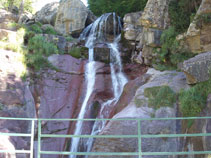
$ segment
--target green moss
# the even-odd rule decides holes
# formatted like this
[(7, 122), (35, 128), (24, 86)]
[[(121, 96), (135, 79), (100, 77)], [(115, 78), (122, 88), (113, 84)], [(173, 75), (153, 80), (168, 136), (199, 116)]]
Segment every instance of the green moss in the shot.
[(188, 90), (187, 91), (183, 90), (180, 92), (179, 97), (180, 109), (184, 117), (193, 117), (199, 115), (200, 113), (204, 108), (205, 107), (208, 94), (210, 94), (211, 92), (211, 80), (201, 83), (198, 84), (192, 87)]
[(140, 107), (144, 105), (143, 104), (145, 103), (145, 100), (141, 99), (137, 99), (139, 98), (135, 97), (134, 102), (136, 106), (136, 107)]
[(74, 47), (67, 53), (70, 54), (72, 57), (77, 58), (88, 58), (88, 48), (82, 47)]
[(175, 102), (176, 102), (176, 98), (177, 96), (175, 92), (168, 86), (158, 86), (160, 87), (156, 87), (146, 88), (144, 91), (144, 96), (148, 98), (149, 98), (148, 103), (149, 107), (154, 107), (152, 108), (159, 109), (161, 107), (172, 107)]

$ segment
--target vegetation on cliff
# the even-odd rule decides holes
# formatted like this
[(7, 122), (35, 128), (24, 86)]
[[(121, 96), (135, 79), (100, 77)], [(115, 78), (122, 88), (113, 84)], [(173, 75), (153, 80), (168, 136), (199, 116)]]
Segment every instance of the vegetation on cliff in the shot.
[(192, 54), (183, 44), (182, 41), (177, 40), (176, 37), (180, 34), (186, 32), (190, 24), (195, 16), (198, 9), (200, 5), (202, 0), (172, 0), (169, 5), (169, 13), (171, 26), (166, 30), (163, 33), (161, 37), (161, 49), (155, 49), (154, 53), (156, 53), (159, 60), (154, 61), (154, 65), (156, 69), (162, 70), (171, 69), (175, 69), (177, 68), (177, 64), (186, 60), (193, 56), (193, 52)]
[(97, 16), (99, 16), (105, 13), (112, 12), (116, 12), (119, 16), (123, 17), (126, 13), (129, 13), (143, 10), (147, 2), (147, 0), (113, 0), (88, 0), (88, 4), (91, 11)]

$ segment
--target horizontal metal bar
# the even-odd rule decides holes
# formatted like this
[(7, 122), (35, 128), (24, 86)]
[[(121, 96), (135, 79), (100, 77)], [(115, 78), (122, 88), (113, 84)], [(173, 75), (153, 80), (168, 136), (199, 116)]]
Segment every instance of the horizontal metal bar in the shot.
[(25, 154), (29, 154), (32, 152), (29, 150), (0, 150), (0, 153), (12, 153)]
[(23, 137), (31, 137), (31, 134), (19, 133), (1, 133), (0, 131), (0, 135), (8, 136), (12, 136)]
[(110, 155), (120, 156), (124, 155), (126, 156), (131, 155), (131, 156), (135, 155), (139, 155), (139, 153), (137, 152), (65, 152), (49, 151), (41, 151), (40, 154), (44, 154), (55, 155), (92, 155), (107, 156), (112, 156)]
[[(113, 155), (117, 156), (128, 155), (132, 156), (133, 155), (139, 155), (139, 153), (137, 152), (68, 152), (46, 151), (41, 151), (40, 154), (58, 155), (85, 155), (106, 156)], [(142, 152), (141, 156), (142, 154), (144, 156), (151, 155), (149, 156), (168, 155), (198, 155), (203, 154), (201, 155), (207, 154), (211, 154), (211, 151), (189, 151), (185, 152)]]
[(142, 155), (159, 156), (157, 155), (200, 155), (211, 154), (211, 151), (188, 151), (186, 152), (142, 152)]
[(4, 117), (0, 117), (0, 121), (1, 119), (4, 120), (25, 120), (25, 121), (29, 120), (29, 121), (33, 120), (50, 121), (128, 121), (132, 120), (136, 121), (140, 120), (141, 121), (154, 121), (171, 120), (190, 120), (207, 119), (211, 119), (211, 117), (184, 117), (168, 118), (118, 118), (114, 119), (116, 118), (106, 119), (55, 119), (39, 118), (16, 118)]
[(211, 133), (197, 133), (195, 134), (165, 134), (151, 135), (141, 135), (141, 138), (155, 138), (170, 137), (194, 137), (207, 136), (211, 136)]
[[(82, 138), (138, 138), (138, 135), (64, 135), (48, 134), (43, 134), (39, 137), (56, 138), (71, 138), (75, 137)], [(144, 138), (155, 138), (172, 137), (194, 137), (207, 136), (211, 136), (211, 133), (198, 133), (194, 134), (166, 134), (150, 135), (142, 135), (139, 137)]]
[(39, 137), (57, 138), (70, 138), (74, 137), (83, 138), (138, 138), (138, 135), (59, 135), (47, 134), (43, 134)]
[(24, 121), (28, 121), (37, 120), (37, 118), (20, 118), (6, 117), (0, 117), (0, 120), (15, 120)]

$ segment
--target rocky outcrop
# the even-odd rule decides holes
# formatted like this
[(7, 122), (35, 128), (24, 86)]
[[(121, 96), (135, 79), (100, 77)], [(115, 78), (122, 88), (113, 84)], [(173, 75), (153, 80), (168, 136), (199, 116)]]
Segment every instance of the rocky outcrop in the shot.
[(211, 20), (210, 22), (211, 16), (211, 4), (210, 0), (202, 0), (202, 2), (198, 10), (193, 22), (190, 25), (186, 35), (184, 37), (186, 42), (189, 47), (190, 51), (194, 53), (202, 53), (211, 50), (211, 28)]
[(3, 9), (0, 9), (0, 29), (2, 29), (15, 30), (15, 29), (14, 27), (9, 25), (11, 22), (17, 22), (18, 20), (18, 15), (14, 14)]
[[(153, 64), (151, 62), (154, 57), (152, 50), (155, 48), (161, 47), (161, 44), (160, 39), (163, 32), (163, 30), (167, 29), (170, 25), (170, 22), (168, 13), (168, 9), (170, 0), (148, 0), (148, 1), (145, 8), (143, 12), (132, 13), (130, 14), (126, 14), (124, 18), (124, 35), (125, 39), (129, 40), (131, 44), (131, 45), (135, 45), (135, 49), (133, 51), (132, 56), (132, 60), (138, 63), (143, 64), (149, 65)], [(137, 41), (138, 42), (133, 42), (133, 41)]]
[[(26, 71), (25, 67), (21, 61), (24, 57), (16, 52), (0, 50), (0, 89), (0, 117), (13, 117), (25, 118), (29, 117), (31, 118), (35, 117), (35, 107), (33, 98), (29, 89), (28, 83), (22, 81), (21, 76)], [(0, 149), (5, 150), (29, 150), (29, 144), (30, 140), (26, 138), (22, 137), (14, 137), (0, 136)], [(30, 133), (30, 121), (18, 121), (4, 120), (0, 119), (0, 132), (7, 133)], [(19, 158), (22, 156), (22, 158), (27, 158), (27, 155), (20, 155), (18, 154), (16, 155), (12, 153), (8, 154), (0, 153), (0, 157), (5, 158), (9, 157), (14, 158)]]
[[(180, 91), (180, 89), (185, 88), (189, 88), (186, 82), (184, 73), (180, 72), (173, 71), (173, 72), (168, 71), (162, 72), (156, 71), (153, 69), (151, 69), (146, 73), (152, 76), (146, 84), (140, 86), (137, 90), (135, 95), (128, 105), (128, 106), (114, 116), (113, 118), (140, 118), (163, 117), (177, 117), (177, 108), (175, 102), (170, 106), (162, 106), (158, 108), (152, 107), (154, 106), (149, 106), (149, 99), (145, 94), (146, 89), (161, 86), (169, 86), (175, 93)], [(136, 138), (125, 138), (109, 139), (96, 139), (92, 151), (97, 152), (138, 152), (138, 142)], [(172, 120), (168, 120), (166, 121), (143, 121), (141, 124), (142, 134), (169, 134), (176, 133), (181, 131), (181, 128), (177, 125), (181, 122)], [(162, 152), (169, 151), (173, 151), (172, 152), (180, 150), (179, 144), (179, 140), (175, 138), (167, 138), (163, 139), (159, 138), (157, 139), (142, 139), (142, 152), (149, 152), (162, 151)], [(134, 135), (138, 133), (137, 125), (137, 121), (110, 121), (102, 131), (99, 135)], [(156, 156), (164, 158), (169, 156)], [(129, 158), (134, 158), (131, 156), (126, 156)], [(112, 158), (116, 158), (116, 156), (111, 156)], [(168, 95), (167, 93), (163, 95)]]
[(142, 27), (141, 26), (138, 22), (137, 19), (141, 18), (142, 12), (137, 12), (135, 13), (129, 13), (125, 15), (123, 20), (124, 24), (124, 35), (125, 39), (135, 41), (140, 41), (139, 36), (139, 35), (142, 31)]
[(36, 13), (34, 17), (35, 21), (35, 22), (39, 22), (43, 24), (50, 24), (54, 26), (55, 24), (57, 12), (58, 12), (59, 4), (58, 2), (51, 2), (53, 3), (46, 4), (41, 10)]
[(66, 35), (70, 34), (74, 35), (75, 34), (79, 35), (80, 33), (85, 27), (86, 26), (95, 20), (94, 16), (91, 13), (83, 3), (81, 0), (68, 0), (64, 1), (61, 1), (59, 7), (57, 14), (55, 25), (56, 30), (60, 33)]
[(143, 26), (147, 28), (151, 28), (164, 29), (168, 28), (169, 24), (170, 26), (170, 21), (168, 13), (168, 7), (170, 0), (148, 0), (148, 1), (145, 8), (141, 18), (139, 19), (139, 23)]
[(188, 84), (194, 84), (205, 81), (209, 80), (211, 77), (211, 52), (206, 52), (208, 53), (203, 53), (192, 58), (183, 62), (183, 63), (179, 65), (180, 69), (186, 74)]

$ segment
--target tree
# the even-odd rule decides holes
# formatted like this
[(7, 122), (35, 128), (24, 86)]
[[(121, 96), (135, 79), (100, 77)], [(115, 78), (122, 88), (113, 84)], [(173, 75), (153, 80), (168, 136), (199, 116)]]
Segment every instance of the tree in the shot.
[(97, 16), (99, 16), (105, 13), (112, 12), (116, 12), (119, 16), (123, 17), (126, 13), (134, 12), (143, 10), (147, 2), (147, 0), (88, 0), (88, 5), (91, 11)]
[(32, 7), (32, 0), (0, 0), (0, 7), (8, 10), (12, 8), (14, 6), (19, 7), (17, 8), (22, 7), (22, 11), (25, 11), (32, 12), (33, 8)]

